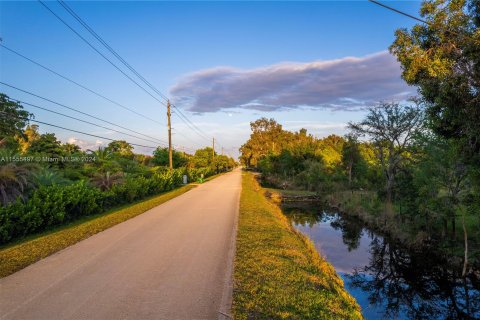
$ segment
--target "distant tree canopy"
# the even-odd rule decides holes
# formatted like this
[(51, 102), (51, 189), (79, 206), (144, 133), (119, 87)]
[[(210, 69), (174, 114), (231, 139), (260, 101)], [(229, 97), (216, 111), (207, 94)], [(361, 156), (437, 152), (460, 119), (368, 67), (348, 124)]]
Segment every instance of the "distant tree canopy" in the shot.
[(107, 147), (112, 153), (120, 155), (126, 157), (132, 157), (133, 155), (133, 146), (124, 140), (117, 140), (109, 143)]
[[(169, 151), (168, 147), (158, 147), (154, 152), (153, 158), (152, 159), (152, 163), (156, 165), (163, 166), (169, 166)], [(182, 152), (178, 151), (174, 149), (173, 151), (172, 149), (172, 157), (173, 167), (176, 168), (181, 167), (187, 165), (188, 161), (188, 157)]]
[(396, 176), (402, 166), (404, 161), (408, 160), (411, 156), (415, 139), (422, 131), (424, 124), (424, 120), (423, 113), (419, 106), (401, 105), (397, 103), (382, 103), (381, 105), (370, 108), (368, 113), (364, 120), (357, 123), (350, 123), (349, 127), (355, 135), (362, 136), (366, 136), (373, 144), (374, 150), (384, 173), (386, 178), (386, 183), (385, 188), (388, 203), (392, 201), (395, 179)]

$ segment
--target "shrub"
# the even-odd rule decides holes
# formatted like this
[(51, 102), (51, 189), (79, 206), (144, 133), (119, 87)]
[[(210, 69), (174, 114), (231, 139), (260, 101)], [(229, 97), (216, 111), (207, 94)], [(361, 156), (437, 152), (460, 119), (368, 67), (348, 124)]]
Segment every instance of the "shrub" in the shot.
[(81, 181), (65, 186), (56, 185), (42, 186), (33, 191), (29, 199), (23, 202), (19, 197), (16, 201), (4, 207), (0, 206), (0, 244), (37, 232), (43, 231), (54, 225), (59, 225), (86, 216), (100, 213), (109, 208), (142, 199), (146, 197), (171, 190), (181, 185), (183, 174), (187, 175), (190, 181), (195, 181), (202, 173), (206, 178), (214, 173), (210, 168), (190, 169), (183, 169), (168, 171), (158, 171), (148, 178), (142, 176), (138, 177), (128, 176), (122, 184), (115, 184), (108, 190), (103, 191), (96, 187), (89, 184), (85, 181)]

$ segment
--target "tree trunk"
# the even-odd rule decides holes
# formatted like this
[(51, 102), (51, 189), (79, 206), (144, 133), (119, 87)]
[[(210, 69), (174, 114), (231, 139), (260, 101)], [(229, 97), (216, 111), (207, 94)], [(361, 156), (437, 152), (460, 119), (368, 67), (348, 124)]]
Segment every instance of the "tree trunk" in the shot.
[(353, 166), (350, 162), (348, 170), (349, 176), (349, 186), (351, 186), (352, 176), (352, 168)]
[(463, 213), (462, 216), (462, 225), (464, 233), (464, 262), (462, 274), (462, 277), (465, 277), (467, 272), (468, 260), (468, 237), (466, 228), (465, 223), (465, 213)]
[(454, 240), (456, 237), (456, 223), (455, 218), (456, 220), (455, 213), (453, 210), (451, 222), (452, 224), (452, 239)]
[(393, 215), (393, 206), (392, 202), (393, 194), (393, 185), (394, 183), (393, 174), (389, 172), (387, 172), (387, 176), (386, 193), (386, 199), (385, 212), (387, 217), (391, 218)]

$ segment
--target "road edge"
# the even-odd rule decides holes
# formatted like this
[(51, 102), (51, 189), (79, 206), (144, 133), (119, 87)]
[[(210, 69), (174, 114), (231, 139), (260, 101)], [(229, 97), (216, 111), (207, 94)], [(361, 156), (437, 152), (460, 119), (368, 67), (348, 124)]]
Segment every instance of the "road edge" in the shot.
[(233, 229), (230, 241), (230, 246), (227, 257), (227, 263), (224, 281), (224, 289), (223, 289), (218, 318), (218, 320), (233, 319), (233, 316), (231, 315), (231, 311), (233, 300), (233, 280), (234, 262), (236, 251), (236, 243), (238, 227), (238, 223), (240, 207), (240, 201), (243, 185), (242, 187), (242, 183), (243, 177), (242, 172), (240, 172), (240, 187), (237, 198), (237, 206), (235, 211)]

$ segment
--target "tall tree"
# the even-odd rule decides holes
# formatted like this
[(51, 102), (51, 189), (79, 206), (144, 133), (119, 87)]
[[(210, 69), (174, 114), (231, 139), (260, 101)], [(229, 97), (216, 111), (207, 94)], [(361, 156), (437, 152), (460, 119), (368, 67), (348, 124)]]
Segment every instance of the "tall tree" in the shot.
[(109, 143), (107, 147), (113, 154), (117, 154), (121, 156), (128, 157), (132, 157), (133, 155), (133, 146), (124, 140), (117, 140)]
[(28, 150), (28, 152), (37, 154), (41, 154), (46, 155), (53, 158), (57, 158), (63, 155), (64, 151), (61, 146), (61, 142), (56, 138), (55, 134), (51, 133), (41, 134), (37, 139), (32, 142)]
[(19, 143), (20, 147), (20, 151), (23, 153), (27, 152), (32, 143), (40, 138), (40, 134), (38, 131), (38, 125), (34, 124), (32, 125), (28, 125), (24, 131), (23, 135), (19, 136), (17, 134), (17, 139)]
[[(159, 147), (154, 151), (152, 160), (151, 160), (153, 164), (161, 166), (169, 166), (169, 151), (168, 147)], [(172, 157), (173, 167), (176, 168), (184, 166), (187, 164), (188, 160), (186, 156), (184, 156), (183, 152), (180, 152), (176, 150), (172, 150)]]
[(422, 130), (424, 120), (423, 113), (418, 105), (401, 105), (397, 103), (383, 103), (377, 106), (371, 107), (365, 119), (358, 123), (349, 123), (349, 127), (353, 133), (359, 136), (366, 136), (370, 138), (372, 142), (386, 179), (385, 186), (387, 204), (391, 204), (395, 181), (395, 177), (401, 165), (407, 158), (416, 134)]
[(15, 101), (13, 101), (6, 95), (0, 92), (0, 145), (4, 144), (7, 138), (12, 138), (17, 135), (19, 136), (23, 136), (23, 129), (28, 123), (29, 118), (33, 117), (33, 115), (27, 111), (24, 110), (22, 105)]
[(396, 30), (396, 38), (389, 50), (398, 57), (403, 69), (403, 78), (410, 84), (417, 86), (427, 107), (427, 112), (432, 129), (438, 134), (446, 138), (454, 138), (462, 147), (462, 151), (465, 159), (478, 164), (480, 159), (480, 17), (480, 1), (476, 0), (431, 0), (423, 2), (420, 13), (423, 18), (429, 24), (417, 24), (411, 30), (403, 29)]

